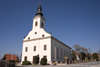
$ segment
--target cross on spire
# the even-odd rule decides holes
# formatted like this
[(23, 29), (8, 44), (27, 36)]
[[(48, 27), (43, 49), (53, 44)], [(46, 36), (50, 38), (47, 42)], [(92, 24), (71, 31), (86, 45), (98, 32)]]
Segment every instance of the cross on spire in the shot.
[(36, 15), (40, 15), (43, 16), (41, 4), (41, 0), (39, 3), (39, 6), (38, 6)]
[(39, 7), (41, 5), (41, 1), (39, 1)]

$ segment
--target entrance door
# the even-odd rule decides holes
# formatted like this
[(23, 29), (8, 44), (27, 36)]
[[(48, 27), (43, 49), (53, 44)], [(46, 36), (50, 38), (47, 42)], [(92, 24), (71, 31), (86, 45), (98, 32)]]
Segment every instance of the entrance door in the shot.
[(35, 62), (35, 56), (33, 56), (33, 65)]

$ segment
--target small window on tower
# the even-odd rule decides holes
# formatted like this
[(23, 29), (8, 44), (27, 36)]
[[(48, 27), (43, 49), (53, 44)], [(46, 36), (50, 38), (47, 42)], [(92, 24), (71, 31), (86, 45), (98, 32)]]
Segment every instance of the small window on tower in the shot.
[(42, 26), (43, 29), (43, 21), (41, 26)]
[(27, 52), (28, 48), (27, 46), (25, 49), (25, 52)]
[(36, 27), (38, 23), (36, 21), (35, 25)]
[(41, 36), (44, 37), (44, 34)]
[(30, 37), (27, 38), (30, 39)]
[(37, 32), (34, 33), (37, 34)]

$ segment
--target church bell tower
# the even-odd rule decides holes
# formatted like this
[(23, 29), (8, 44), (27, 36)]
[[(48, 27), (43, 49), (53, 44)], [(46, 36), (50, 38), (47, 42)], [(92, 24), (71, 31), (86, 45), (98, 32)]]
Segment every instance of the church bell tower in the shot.
[(33, 17), (33, 22), (32, 29), (24, 39), (24, 41), (27, 40), (36, 39), (37, 38), (41, 38), (49, 36), (51, 36), (51, 34), (47, 33), (45, 30), (45, 18), (43, 16), (41, 4), (40, 3), (37, 9), (37, 14), (36, 12), (34, 19)]
[(36, 30), (37, 28), (37, 30), (41, 28), (44, 29), (45, 27), (45, 18), (43, 16), (41, 4), (38, 5), (40, 6), (38, 6), (36, 15), (33, 19), (33, 30)]

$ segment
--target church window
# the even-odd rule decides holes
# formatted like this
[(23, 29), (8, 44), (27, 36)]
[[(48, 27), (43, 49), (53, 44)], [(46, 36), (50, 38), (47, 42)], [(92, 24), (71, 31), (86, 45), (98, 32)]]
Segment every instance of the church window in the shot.
[(39, 24), (36, 22), (35, 25), (36, 26)]
[(24, 60), (27, 61), (27, 56), (25, 56)]
[(66, 57), (67, 55), (67, 49), (66, 51)]
[(61, 51), (61, 57), (63, 53), (62, 52), (62, 48)]
[(30, 39), (30, 37), (27, 38)]
[(64, 51), (64, 56), (66, 56), (65, 49)]
[(28, 48), (27, 46), (25, 50), (27, 53)]
[(47, 58), (47, 56), (43, 56), (43, 58)]
[(43, 26), (43, 21), (41, 25), (43, 29), (44, 24)]
[(34, 33), (37, 34), (37, 32)]
[(36, 51), (36, 46), (34, 46), (34, 51)]
[(57, 46), (57, 59), (59, 59), (59, 50)]
[(68, 52), (67, 50), (67, 55), (69, 58)]
[(44, 37), (44, 34), (41, 36)]
[(46, 45), (44, 45), (44, 50), (46, 50)]

